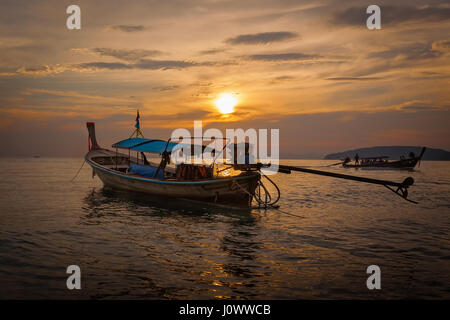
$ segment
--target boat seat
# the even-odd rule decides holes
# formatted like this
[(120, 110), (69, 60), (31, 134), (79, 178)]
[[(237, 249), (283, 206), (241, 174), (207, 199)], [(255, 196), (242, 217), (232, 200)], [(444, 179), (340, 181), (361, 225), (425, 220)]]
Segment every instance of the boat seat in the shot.
[[(130, 173), (137, 174), (143, 177), (152, 178), (154, 178), (154, 176), (157, 170), (157, 167), (148, 166), (146, 165), (130, 164)], [(160, 179), (164, 179), (164, 170), (160, 170), (155, 178)]]

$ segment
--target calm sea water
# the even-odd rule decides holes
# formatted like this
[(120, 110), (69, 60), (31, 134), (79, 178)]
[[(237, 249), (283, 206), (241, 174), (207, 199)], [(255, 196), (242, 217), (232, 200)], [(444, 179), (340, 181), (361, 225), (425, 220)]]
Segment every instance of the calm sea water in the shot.
[[(421, 202), (417, 205), (406, 202), (383, 187), (300, 173), (274, 176), (282, 191), (281, 210), (255, 210), (248, 212), (138, 195), (105, 189), (97, 177), (92, 179), (90, 168), (86, 164), (75, 181), (70, 182), (82, 163), (82, 159), (41, 158), (0, 159), (0, 298), (125, 299), (281, 299), (450, 298), (450, 162), (423, 162), (415, 172), (388, 170), (358, 170), (332, 167), (325, 170), (400, 181), (410, 174), (417, 182), (410, 190), (410, 198)], [(369, 291), (366, 286), (366, 268), (373, 263), (381, 268), (381, 290)], [(80, 266), (82, 289), (69, 291), (66, 287), (66, 267), (74, 264)], [(336, 161), (286, 160), (287, 164), (315, 167), (329, 164)]]

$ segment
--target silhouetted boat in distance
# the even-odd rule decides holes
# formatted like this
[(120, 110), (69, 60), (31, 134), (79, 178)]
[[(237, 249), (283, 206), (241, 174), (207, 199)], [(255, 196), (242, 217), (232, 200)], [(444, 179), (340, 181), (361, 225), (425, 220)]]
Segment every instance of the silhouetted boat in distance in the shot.
[(356, 155), (354, 162), (348, 157), (344, 159), (342, 163), (343, 167), (348, 168), (387, 168), (408, 169), (412, 169), (420, 162), (427, 147), (423, 147), (419, 156), (415, 156), (414, 153), (410, 152), (409, 158), (402, 158), (399, 160), (389, 161), (389, 157), (385, 156), (371, 157), (364, 157), (359, 159)]

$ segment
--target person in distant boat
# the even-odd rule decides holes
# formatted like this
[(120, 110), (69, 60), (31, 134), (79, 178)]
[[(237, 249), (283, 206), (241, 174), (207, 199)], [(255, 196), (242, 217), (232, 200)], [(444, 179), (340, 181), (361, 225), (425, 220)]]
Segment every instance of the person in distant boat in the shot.
[(411, 159), (415, 158), (415, 156), (414, 152), (410, 152), (409, 155), (409, 156)]
[(347, 156), (344, 160), (344, 164), (346, 164), (350, 162), (351, 162), (351, 161), (350, 157)]
[(359, 156), (360, 155), (356, 154), (354, 160), (355, 158), (355, 164), (359, 163)]

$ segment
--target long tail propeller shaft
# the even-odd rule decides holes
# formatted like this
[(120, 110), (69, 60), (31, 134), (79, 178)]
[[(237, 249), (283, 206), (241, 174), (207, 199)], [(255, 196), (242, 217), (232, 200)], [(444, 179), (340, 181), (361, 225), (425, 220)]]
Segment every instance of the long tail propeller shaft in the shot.
[(361, 177), (343, 174), (330, 172), (311, 169), (293, 166), (279, 165), (279, 172), (286, 173), (290, 173), (290, 171), (295, 171), (325, 176), (343, 179), (356, 181), (368, 183), (373, 184), (382, 185), (389, 189), (399, 196), (405, 200), (414, 203), (418, 203), (408, 199), (408, 188), (415, 183), (413, 177), (408, 177), (401, 183), (392, 181), (375, 179), (371, 178)]

